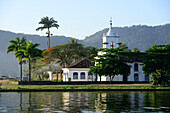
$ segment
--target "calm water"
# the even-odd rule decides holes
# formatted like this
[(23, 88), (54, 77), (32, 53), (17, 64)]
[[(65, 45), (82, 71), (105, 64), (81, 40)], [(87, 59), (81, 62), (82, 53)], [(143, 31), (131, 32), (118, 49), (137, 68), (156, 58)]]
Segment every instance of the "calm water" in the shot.
[(122, 112), (140, 112), (138, 113), (147, 112), (170, 112), (170, 92), (165, 92), (161, 91), (163, 92), (0, 92), (0, 113), (20, 113), (18, 112), (27, 113), (32, 113), (32, 112), (36, 113), (45, 112), (43, 113), (54, 112), (63, 112), (70, 113), (83, 112), (87, 113), (98, 112), (98, 113), (103, 112), (113, 112), (117, 113)]

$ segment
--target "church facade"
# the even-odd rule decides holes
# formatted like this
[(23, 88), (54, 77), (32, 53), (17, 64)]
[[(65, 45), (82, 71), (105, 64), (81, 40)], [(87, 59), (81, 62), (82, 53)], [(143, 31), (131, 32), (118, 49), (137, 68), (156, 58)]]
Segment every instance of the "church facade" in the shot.
[[(90, 66), (95, 65), (88, 59), (83, 59), (79, 61), (74, 63), (69, 66), (65, 68), (62, 68), (64, 74), (63, 76), (63, 80), (64, 82), (71, 81), (95, 81), (96, 77), (90, 73), (88, 73), (89, 69)], [(116, 75), (113, 80), (114, 81), (136, 81), (134, 82), (141, 81), (146, 81), (146, 82), (150, 81), (150, 76), (145, 75), (142, 69), (143, 67), (142, 62), (141, 64), (142, 59), (134, 58), (135, 59), (131, 59), (131, 62), (133, 63), (129, 63), (127, 64), (131, 65), (130, 75), (126, 77), (125, 77), (121, 75)], [(119, 44), (119, 39), (120, 37), (114, 33), (112, 25), (112, 21), (110, 21), (110, 26), (108, 32), (105, 34), (103, 34), (103, 48), (115, 48), (119, 47), (118, 42)], [(110, 77), (106, 76), (102, 76), (101, 79), (101, 81), (110, 81)], [(135, 57), (137, 55), (144, 55), (147, 53), (134, 53)], [(105, 53), (101, 52), (98, 52), (98, 55), (106, 54)], [(100, 81), (100, 79), (101, 78), (97, 77), (97, 80)]]

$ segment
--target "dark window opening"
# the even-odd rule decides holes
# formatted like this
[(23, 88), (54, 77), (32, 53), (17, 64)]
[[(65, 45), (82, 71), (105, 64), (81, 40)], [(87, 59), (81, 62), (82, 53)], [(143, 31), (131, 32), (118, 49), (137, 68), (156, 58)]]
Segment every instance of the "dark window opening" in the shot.
[(138, 71), (138, 64), (136, 62), (134, 65), (134, 71)]
[(78, 79), (78, 74), (79, 73), (75, 72), (73, 74), (73, 79)]
[(80, 76), (82, 76), (79, 78), (84, 79), (85, 79), (85, 72), (81, 72)]
[(134, 74), (134, 81), (139, 81), (139, 79), (138, 74)]

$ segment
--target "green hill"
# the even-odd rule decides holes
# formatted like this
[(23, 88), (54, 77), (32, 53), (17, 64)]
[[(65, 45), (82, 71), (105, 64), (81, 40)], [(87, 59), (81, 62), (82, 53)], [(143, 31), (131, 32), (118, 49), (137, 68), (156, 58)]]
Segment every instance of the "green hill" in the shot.
[[(143, 51), (155, 44), (170, 44), (170, 24), (165, 24), (167, 25), (153, 26), (140, 25), (136, 25), (129, 27), (115, 27), (113, 28), (114, 32), (120, 36), (120, 40), (122, 43), (126, 43), (127, 45), (130, 49), (137, 48), (141, 51)], [(21, 37), (26, 36), (27, 40), (31, 40), (34, 42), (32, 43), (37, 43), (41, 44), (40, 49), (46, 49), (47, 47), (47, 38), (44, 36), (35, 35), (31, 35), (19, 33), (15, 33), (7, 31), (0, 30), (0, 76), (3, 75), (14, 75), (16, 76), (18, 72), (18, 65), (16, 60), (13, 60), (14, 58), (13, 54), (11, 53), (7, 55), (6, 52), (7, 48), (9, 45), (9, 41), (16, 38), (17, 37)], [(78, 40), (78, 42), (83, 44), (87, 46), (91, 46), (102, 47), (102, 39), (103, 33), (107, 33), (108, 29), (109, 28), (107, 28), (100, 31), (99, 31), (92, 35), (87, 37), (83, 40)], [(53, 36), (51, 39), (51, 46), (53, 46), (69, 42), (70, 40), (71, 42), (72, 37), (58, 36)]]
[[(124, 43), (128, 44), (127, 45), (130, 49), (137, 48), (142, 51), (143, 51), (152, 46), (152, 45), (159, 44), (170, 44), (170, 24), (166, 24), (166, 25), (157, 26), (151, 27), (153, 26), (140, 25), (136, 25), (129, 27), (115, 27), (113, 28), (114, 32), (120, 36), (120, 42)], [(87, 45), (93, 45), (98, 47), (102, 47), (102, 39), (103, 33), (107, 33), (108, 29), (109, 28), (106, 28), (88, 37), (86, 37), (85, 41), (84, 39), (84, 43)]]

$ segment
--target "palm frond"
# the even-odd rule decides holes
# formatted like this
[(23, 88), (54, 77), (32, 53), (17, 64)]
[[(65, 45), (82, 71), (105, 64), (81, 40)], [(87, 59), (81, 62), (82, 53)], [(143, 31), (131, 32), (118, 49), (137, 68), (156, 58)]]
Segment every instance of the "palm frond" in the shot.
[(39, 27), (35, 30), (37, 31), (46, 29), (46, 27)]
[(15, 50), (11, 49), (7, 49), (7, 55), (9, 52), (13, 52)]
[(8, 42), (12, 44), (17, 44), (17, 41), (16, 40), (12, 40)]
[(32, 45), (32, 48), (35, 48), (41, 45), (36, 43)]
[(23, 58), (24, 57), (24, 53), (21, 51), (19, 51), (14, 54), (15, 55), (15, 59), (18, 58)]
[(20, 40), (21, 45), (22, 44), (25, 44), (26, 42), (25, 36), (24, 38), (23, 36)]
[(59, 25), (57, 24), (53, 24), (52, 27), (56, 27), (58, 30)]
[(12, 45), (9, 45), (7, 49), (15, 49), (16, 45), (14, 44), (10, 44)]

